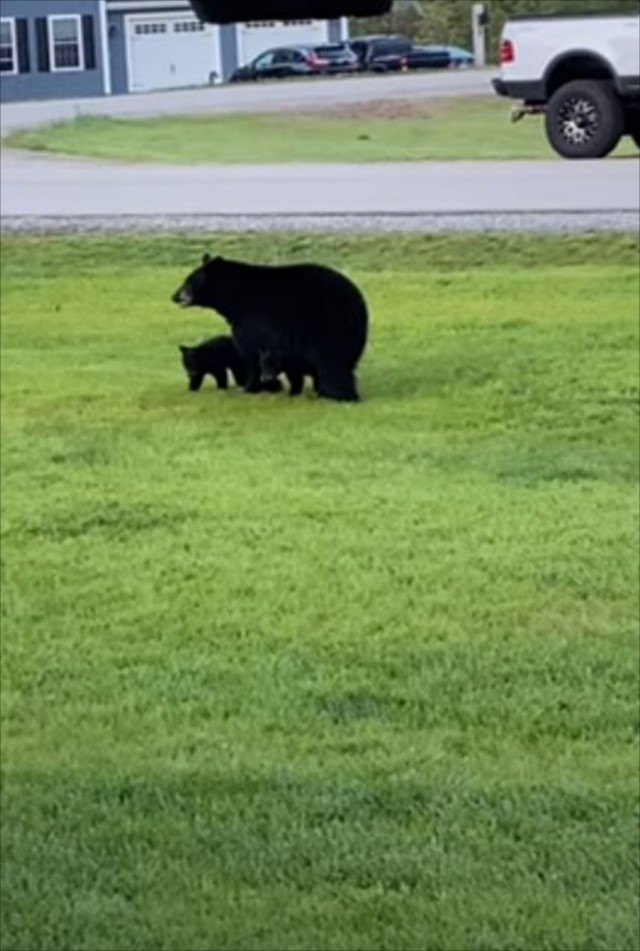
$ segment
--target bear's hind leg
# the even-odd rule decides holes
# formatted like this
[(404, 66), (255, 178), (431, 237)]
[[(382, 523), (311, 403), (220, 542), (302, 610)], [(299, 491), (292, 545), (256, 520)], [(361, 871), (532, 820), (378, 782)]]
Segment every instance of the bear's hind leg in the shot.
[(360, 398), (356, 386), (355, 374), (350, 370), (330, 371), (321, 371), (316, 380), (316, 387), (318, 396), (344, 402), (357, 402)]

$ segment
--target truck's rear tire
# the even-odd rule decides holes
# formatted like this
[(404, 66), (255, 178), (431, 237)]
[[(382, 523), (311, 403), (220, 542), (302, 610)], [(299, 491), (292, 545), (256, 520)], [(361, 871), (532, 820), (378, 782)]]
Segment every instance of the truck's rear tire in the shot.
[(563, 157), (590, 159), (604, 157), (616, 147), (625, 130), (625, 115), (622, 103), (610, 82), (594, 80), (574, 80), (563, 85), (552, 95), (547, 106), (545, 120), (547, 136), (554, 150)]

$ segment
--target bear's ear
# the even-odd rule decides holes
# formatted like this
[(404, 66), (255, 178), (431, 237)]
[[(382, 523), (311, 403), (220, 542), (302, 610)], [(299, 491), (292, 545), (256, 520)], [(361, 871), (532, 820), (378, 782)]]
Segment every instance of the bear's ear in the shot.
[(187, 352), (188, 348), (187, 346), (183, 345), (179, 345), (179, 349), (182, 354), (184, 354)]
[(205, 252), (202, 259), (202, 264), (204, 265), (208, 264), (211, 260), (211, 256), (207, 253)]

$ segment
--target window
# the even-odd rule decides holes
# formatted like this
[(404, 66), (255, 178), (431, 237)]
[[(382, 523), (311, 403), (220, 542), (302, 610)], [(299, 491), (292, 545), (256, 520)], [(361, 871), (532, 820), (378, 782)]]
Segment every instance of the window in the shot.
[(140, 31), (146, 34), (157, 35), (161, 35), (167, 32), (167, 23), (154, 23), (150, 24), (143, 24)]
[(155, 22), (153, 23), (144, 23), (136, 24), (134, 28), (134, 33), (137, 35), (159, 35), (167, 33), (167, 24), (162, 22)]
[(5, 73), (15, 74), (17, 70), (16, 39), (15, 32), (15, 21), (12, 19), (2, 19), (0, 22), (0, 72)]
[(180, 21), (175, 23), (173, 28), (175, 33), (190, 33), (204, 31), (205, 27), (205, 24), (195, 20), (188, 20), (186, 21)]
[(270, 51), (264, 54), (263, 54), (256, 59), (254, 63), (254, 68), (259, 71), (260, 70), (269, 69), (274, 63), (275, 51)]
[(84, 69), (83, 55), (81, 39), (81, 21), (79, 16), (75, 15), (68, 16), (49, 16), (49, 36), (51, 71), (68, 71)]
[(284, 64), (288, 64), (294, 61), (294, 51), (286, 49), (282, 49), (274, 54), (273, 63), (279, 65)]
[[(274, 28), (280, 24), (274, 20), (262, 21), (257, 21), (254, 20), (246, 22), (246, 27), (251, 29), (264, 28)], [(280, 22), (286, 26), (294, 26), (311, 25), (314, 21), (310, 19), (305, 19), (301, 20), (285, 20)]]

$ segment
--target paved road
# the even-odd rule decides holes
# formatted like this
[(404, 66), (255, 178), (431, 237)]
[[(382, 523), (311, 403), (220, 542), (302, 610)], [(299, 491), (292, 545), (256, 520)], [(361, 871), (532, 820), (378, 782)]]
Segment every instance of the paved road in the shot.
[(0, 205), (2, 216), (97, 216), (114, 215), (383, 214), (424, 213), (637, 211), (640, 207), (640, 177), (636, 158), (578, 162), (555, 161), (386, 163), (365, 165), (213, 166), (142, 166), (4, 152), (0, 180)]
[(259, 111), (280, 111), (284, 109), (314, 109), (338, 104), (363, 102), (380, 99), (391, 100), (420, 97), (431, 98), (478, 95), (494, 95), (489, 81), (496, 73), (495, 69), (403, 74), (391, 76), (344, 77), (335, 79), (228, 85), (197, 89), (72, 100), (3, 104), (0, 113), (0, 134), (4, 135), (12, 130), (76, 117), (80, 115), (105, 115), (124, 118), (187, 114)]

